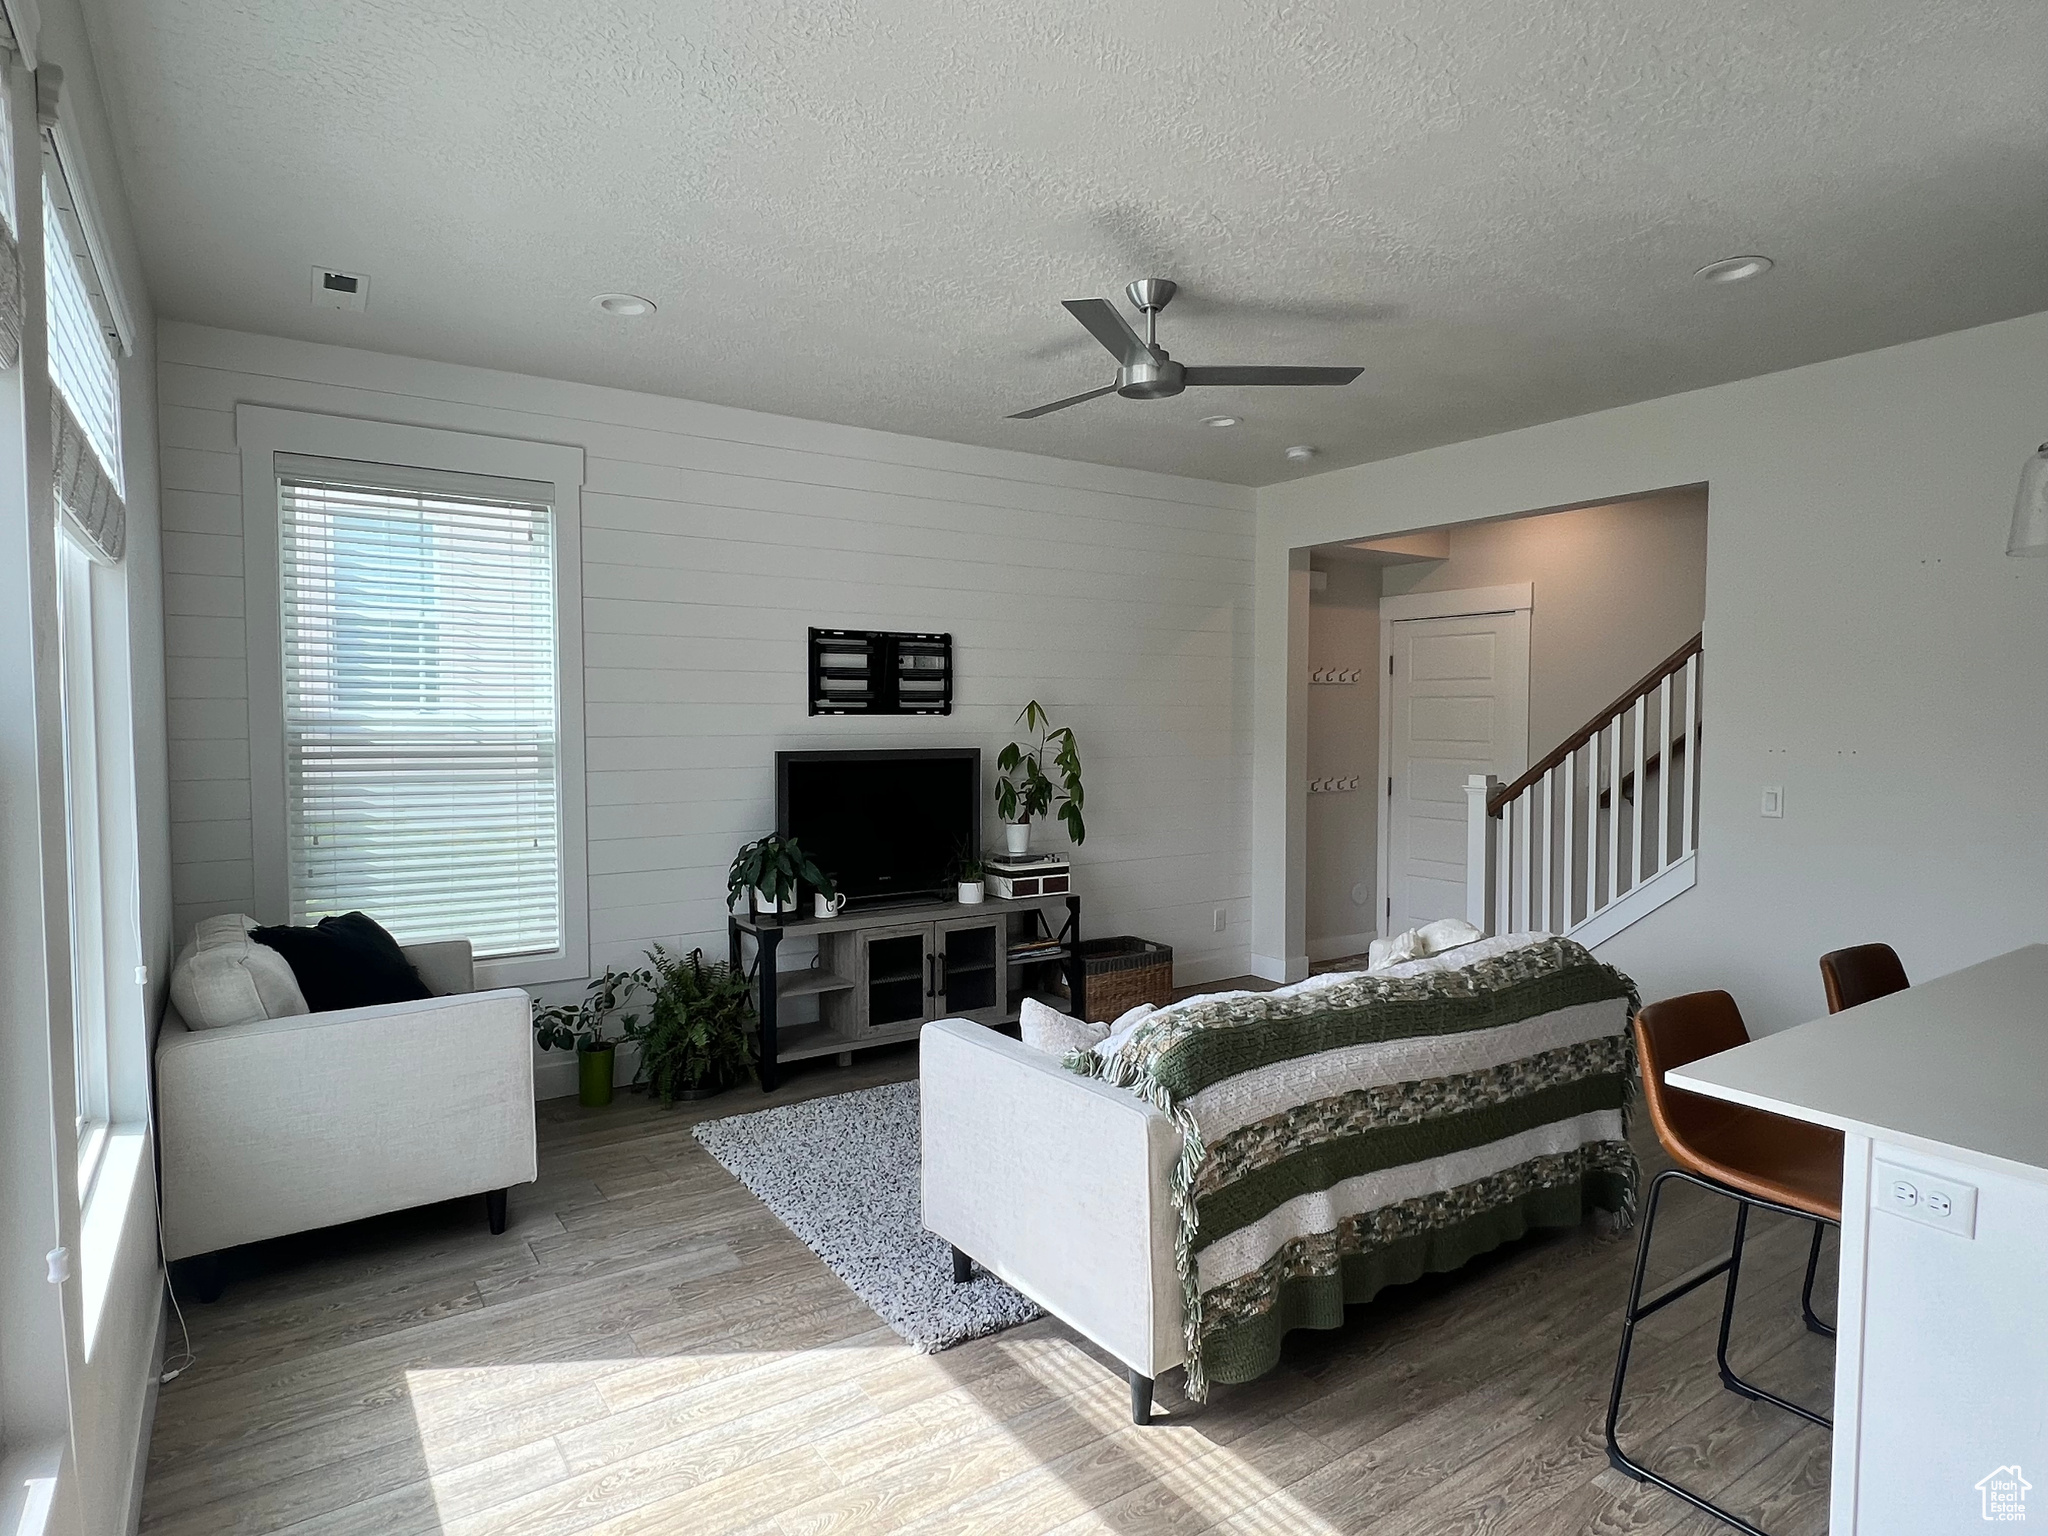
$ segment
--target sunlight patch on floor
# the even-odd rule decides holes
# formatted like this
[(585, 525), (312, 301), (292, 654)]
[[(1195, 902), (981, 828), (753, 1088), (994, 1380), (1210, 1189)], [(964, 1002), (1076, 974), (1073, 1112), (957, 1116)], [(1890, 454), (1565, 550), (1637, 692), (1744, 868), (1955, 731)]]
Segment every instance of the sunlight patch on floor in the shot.
[(1105, 1437), (1114, 1435), (1137, 1466), (1168, 1498), (1183, 1504), (1208, 1523), (1231, 1520), (1235, 1529), (1298, 1536), (1343, 1536), (1342, 1529), (1296, 1499), (1231, 1445), (1214, 1442), (1195, 1422), (1179, 1423), (1157, 1409), (1151, 1426), (1137, 1427), (1130, 1420), (1127, 1382), (1112, 1373), (1113, 1368), (1062, 1339), (1020, 1341), (1006, 1348), (1041, 1380), (1058, 1389), (1069, 1408), (1093, 1422)]

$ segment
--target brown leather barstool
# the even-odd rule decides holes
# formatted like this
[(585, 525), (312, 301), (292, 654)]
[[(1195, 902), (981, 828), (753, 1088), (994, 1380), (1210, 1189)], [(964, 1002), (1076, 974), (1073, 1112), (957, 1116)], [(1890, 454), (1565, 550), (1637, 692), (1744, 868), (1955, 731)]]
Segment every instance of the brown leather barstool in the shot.
[(1888, 944), (1874, 943), (1836, 950), (1821, 956), (1820, 963), (1829, 1014), (1833, 1014), (1909, 988), (1909, 980), (1895, 951)]
[[(1650, 1188), (1606, 1421), (1607, 1452), (1614, 1467), (1634, 1478), (1655, 1483), (1750, 1536), (1766, 1536), (1758, 1527), (1626, 1456), (1615, 1433), (1636, 1323), (1724, 1273), (1726, 1280), (1716, 1359), (1723, 1385), (1740, 1395), (1777, 1406), (1830, 1430), (1828, 1417), (1739, 1377), (1728, 1363), (1728, 1344), (1749, 1212), (1757, 1207), (1815, 1223), (1801, 1306), (1810, 1328), (1832, 1334), (1811, 1311), (1811, 1293), (1823, 1232), (1840, 1222), (1844, 1137), (1836, 1131), (1665, 1086), (1666, 1071), (1748, 1042), (1749, 1036), (1732, 996), (1717, 991), (1692, 994), (1645, 1006), (1633, 1021), (1647, 1110), (1660, 1142), (1676, 1166), (1657, 1175)], [(1737, 1204), (1729, 1257), (1683, 1279), (1646, 1301), (1641, 1294), (1662, 1190), (1675, 1179), (1727, 1196)]]

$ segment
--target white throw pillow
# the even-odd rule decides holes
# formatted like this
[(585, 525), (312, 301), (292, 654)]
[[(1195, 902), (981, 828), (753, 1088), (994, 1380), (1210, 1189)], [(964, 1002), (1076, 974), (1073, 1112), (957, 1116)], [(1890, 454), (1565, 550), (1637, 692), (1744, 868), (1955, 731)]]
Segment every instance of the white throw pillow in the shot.
[(1060, 1012), (1031, 997), (1021, 1003), (1019, 1024), (1022, 1043), (1031, 1048), (1062, 1056), (1069, 1050), (1090, 1050), (1103, 1040), (1109, 1031), (1109, 1026), (1090, 1023)]
[(283, 954), (248, 937), (256, 922), (243, 914), (228, 914), (201, 919), (175, 963), (170, 982), (171, 1001), (189, 1029), (201, 1030), (306, 1014), (311, 1011)]
[(1391, 965), (1432, 956), (1475, 942), (1484, 937), (1479, 929), (1461, 919), (1448, 918), (1435, 921), (1384, 939), (1375, 939), (1370, 943), (1368, 970), (1377, 971)]
[(1097, 1055), (1106, 1058), (1121, 1049), (1138, 1026), (1157, 1010), (1157, 1005), (1146, 1003), (1134, 1007), (1118, 1017), (1108, 1028), (1108, 1035), (1093, 1048)]
[(1433, 956), (1477, 941), (1484, 937), (1481, 930), (1462, 919), (1446, 918), (1423, 925), (1415, 931), (1424, 956)]

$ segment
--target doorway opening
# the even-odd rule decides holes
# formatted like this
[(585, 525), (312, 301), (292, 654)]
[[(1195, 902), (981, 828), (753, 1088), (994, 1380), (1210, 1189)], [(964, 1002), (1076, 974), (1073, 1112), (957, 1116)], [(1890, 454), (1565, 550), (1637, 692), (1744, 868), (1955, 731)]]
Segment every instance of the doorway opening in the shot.
[[(1601, 504), (1321, 545), (1309, 551), (1304, 917), (1307, 958), (1325, 966), (1363, 954), (1371, 939), (1472, 911), (1470, 783), (1476, 775), (1503, 789), (1550, 757), (1558, 780), (1494, 810), (1490, 833), (1507, 824), (1508, 862), (1484, 873), (1493, 897), (1527, 882), (1523, 905), (1498, 914), (1512, 925), (1562, 931), (1615, 903), (1690, 847), (1695, 801), (1673, 799), (1690, 740), (1680, 713), (1697, 704), (1698, 656), (1693, 657), (1691, 705), (1660, 707), (1654, 685), (1643, 722), (1624, 717), (1610, 739), (1596, 728), (1622, 694), (1703, 632), (1707, 526), (1707, 488), (1698, 485)], [(1582, 843), (1589, 805), (1594, 840), (1575, 854), (1560, 844), (1566, 795), (1577, 795)], [(1644, 786), (1656, 797), (1646, 834), (1633, 822), (1638, 778), (1629, 772), (1638, 746), (1646, 748)], [(1560, 752), (1590, 728), (1602, 762), (1594, 763), (1583, 739), (1570, 754), (1579, 777), (1566, 791)], [(1678, 745), (1668, 759), (1655, 757), (1667, 720)], [(1610, 776), (1601, 764), (1618, 751), (1622, 772)], [(1530, 839), (1520, 864), (1515, 837)]]

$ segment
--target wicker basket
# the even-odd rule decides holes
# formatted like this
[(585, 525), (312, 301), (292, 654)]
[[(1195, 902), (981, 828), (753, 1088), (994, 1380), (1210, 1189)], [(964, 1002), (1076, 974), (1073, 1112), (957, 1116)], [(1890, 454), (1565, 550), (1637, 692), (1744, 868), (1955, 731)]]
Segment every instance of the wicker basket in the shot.
[(1171, 947), (1129, 935), (1083, 941), (1081, 950), (1086, 992), (1086, 1017), (1095, 1022), (1110, 1022), (1133, 1007), (1147, 1003), (1163, 1007), (1173, 999), (1172, 954)]

